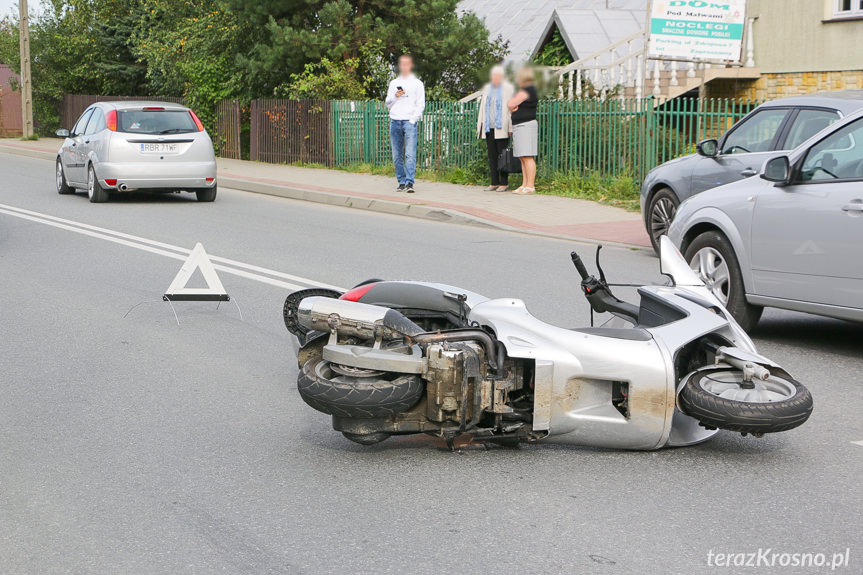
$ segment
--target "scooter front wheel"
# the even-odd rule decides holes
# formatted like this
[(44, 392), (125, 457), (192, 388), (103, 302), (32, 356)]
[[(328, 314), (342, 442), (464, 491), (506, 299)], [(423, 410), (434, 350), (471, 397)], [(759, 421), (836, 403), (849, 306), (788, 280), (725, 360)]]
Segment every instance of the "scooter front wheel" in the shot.
[(680, 393), (679, 402), (682, 410), (706, 426), (744, 433), (760, 434), (786, 431), (802, 425), (809, 417), (813, 408), (813, 401), (810, 393), (802, 384), (785, 375), (773, 374), (766, 380), (753, 379), (752, 383), (745, 382), (742, 371), (726, 368), (721, 368), (714, 370), (706, 370), (692, 374)]

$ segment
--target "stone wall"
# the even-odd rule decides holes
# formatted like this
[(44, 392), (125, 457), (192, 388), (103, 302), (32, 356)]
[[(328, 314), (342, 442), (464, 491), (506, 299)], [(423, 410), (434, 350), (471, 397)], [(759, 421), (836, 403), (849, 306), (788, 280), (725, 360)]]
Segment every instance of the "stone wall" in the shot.
[(855, 71), (808, 72), (788, 73), (775, 73), (763, 74), (761, 78), (755, 82), (755, 97), (761, 99), (772, 99), (821, 91), (831, 91), (847, 89), (863, 89), (863, 70)]
[(757, 80), (715, 80), (706, 86), (702, 96), (710, 98), (727, 98), (748, 100), (768, 100), (823, 91), (832, 91), (848, 89), (863, 89), (863, 70), (853, 71), (774, 73), (765, 73)]

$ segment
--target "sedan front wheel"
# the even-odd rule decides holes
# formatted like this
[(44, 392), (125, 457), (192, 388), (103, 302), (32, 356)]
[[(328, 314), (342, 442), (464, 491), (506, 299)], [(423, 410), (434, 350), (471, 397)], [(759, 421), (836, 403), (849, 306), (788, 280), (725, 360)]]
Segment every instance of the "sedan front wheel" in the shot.
[(660, 240), (661, 236), (666, 235), (673, 220), (680, 202), (675, 193), (669, 188), (662, 188), (655, 193), (651, 198), (648, 207), (647, 217), (648, 229), (651, 243), (657, 255), (660, 253)]
[(688, 246), (684, 257), (692, 269), (704, 282), (707, 287), (725, 307), (744, 330), (748, 332), (755, 327), (763, 311), (762, 307), (749, 304), (746, 300), (745, 289), (738, 260), (732, 246), (725, 236), (717, 231), (711, 231), (700, 235)]

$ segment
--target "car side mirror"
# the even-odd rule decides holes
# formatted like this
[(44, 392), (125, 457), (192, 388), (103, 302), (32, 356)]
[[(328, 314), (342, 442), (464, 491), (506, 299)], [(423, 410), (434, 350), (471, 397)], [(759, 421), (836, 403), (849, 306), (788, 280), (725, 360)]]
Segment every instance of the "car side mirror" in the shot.
[(761, 174), (762, 179), (772, 182), (784, 184), (788, 183), (790, 176), (790, 162), (788, 156), (780, 156), (769, 159), (765, 164)]
[(71, 136), (70, 130), (66, 129), (59, 129), (55, 131), (55, 135), (60, 138), (67, 138)]
[(706, 157), (715, 158), (718, 154), (718, 141), (715, 139), (708, 139), (700, 142), (696, 144), (696, 150), (699, 155)]

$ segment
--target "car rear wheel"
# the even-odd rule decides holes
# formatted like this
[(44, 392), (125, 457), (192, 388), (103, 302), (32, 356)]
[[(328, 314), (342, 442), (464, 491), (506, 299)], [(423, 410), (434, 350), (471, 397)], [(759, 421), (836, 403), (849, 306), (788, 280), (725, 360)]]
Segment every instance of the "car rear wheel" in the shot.
[(212, 188), (208, 188), (196, 190), (196, 197), (199, 202), (212, 202), (216, 199), (217, 193), (217, 187), (215, 184)]
[(680, 202), (674, 192), (669, 188), (662, 188), (653, 195), (649, 203), (647, 214), (647, 221), (648, 231), (653, 248), (658, 255), (660, 251), (660, 237), (667, 234), (671, 223), (675, 215)]
[(57, 157), (56, 166), (56, 186), (59, 194), (73, 194), (76, 190), (68, 185), (65, 175), (61, 159)]
[(98, 203), (107, 202), (109, 198), (109, 192), (102, 187), (97, 178), (93, 165), (91, 164), (88, 170), (88, 196), (91, 203)]
[(761, 316), (763, 308), (749, 304), (746, 300), (744, 286), (738, 260), (732, 246), (725, 236), (717, 231), (711, 231), (700, 235), (686, 248), (685, 258), (691, 268), (705, 283), (707, 287), (721, 302), (745, 331), (749, 331), (754, 328)]

